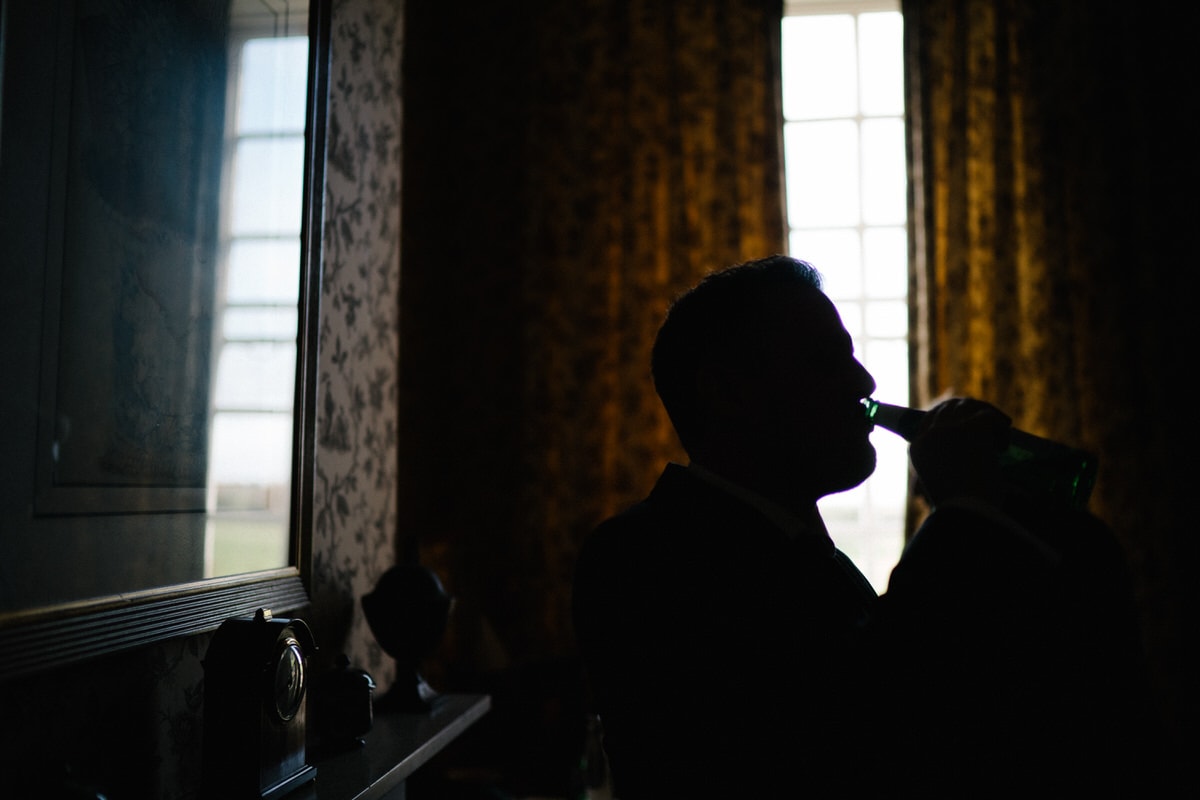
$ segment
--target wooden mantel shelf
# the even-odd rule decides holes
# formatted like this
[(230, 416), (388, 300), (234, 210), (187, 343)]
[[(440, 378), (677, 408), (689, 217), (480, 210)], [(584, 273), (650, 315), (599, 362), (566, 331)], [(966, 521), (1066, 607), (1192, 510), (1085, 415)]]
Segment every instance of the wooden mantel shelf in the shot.
[(362, 747), (309, 762), (317, 768), (316, 780), (288, 795), (288, 800), (398, 800), (404, 797), (405, 782), (411, 774), (488, 712), (491, 704), (489, 695), (444, 695), (436, 708), (427, 714), (376, 713), (371, 731), (364, 737), (365, 743)]

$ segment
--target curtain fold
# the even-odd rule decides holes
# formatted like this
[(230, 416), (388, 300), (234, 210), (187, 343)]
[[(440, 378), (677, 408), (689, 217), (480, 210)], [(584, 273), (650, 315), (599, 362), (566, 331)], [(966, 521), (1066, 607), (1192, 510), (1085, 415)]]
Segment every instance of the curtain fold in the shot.
[[(528, 482), (522, 511), (527, 529), (540, 532), (559, 609), (565, 609), (569, 575), (579, 540), (595, 523), (645, 494), (666, 459), (683, 457), (649, 377), (650, 349), (670, 299), (712, 269), (784, 249), (780, 138), (778, 4), (749, 0), (675, 2), (592, 0), (554, 4), (538, 26), (537, 70), (527, 160), (532, 191), (527, 238), (531, 249), (522, 290), (528, 372), (525, 388)], [(553, 626), (566, 631), (566, 619)]]
[(1184, 348), (1191, 305), (1189, 232), (1195, 221), (1196, 92), (1184, 82), (1196, 73), (1196, 48), (1186, 40), (1190, 11), (1168, 3), (1054, 2), (1035, 0), (904, 0), (906, 77), (912, 160), (911, 304), (914, 402), (925, 405), (944, 392), (984, 397), (1013, 415), (1016, 426), (1094, 450), (1102, 461), (1091, 509), (1114, 528), (1130, 560), (1141, 603), (1147, 642), (1166, 713), (1182, 726), (1184, 690), (1181, 542), (1193, 516), (1174, 411), (1181, 368), (1195, 359)]
[[(648, 361), (654, 336), (671, 298), (712, 269), (784, 250), (779, 43), (780, 0), (541, 0), (508, 10), (469, 0), (446, 11), (410, 4), (406, 32), (406, 103), (401, 385), (401, 535), (417, 536), (423, 559), (442, 572), (459, 598), (462, 625), (476, 607), (481, 627), (463, 637), (494, 641), (491, 658), (518, 658), (573, 649), (569, 613), (571, 574), (579, 542), (596, 523), (647, 493), (665, 460), (684, 457), (654, 392)], [(488, 655), (462, 654), (463, 660), (485, 661)]]
[(949, 391), (984, 397), (1015, 414), (1017, 425), (1078, 442), (1083, 436), (1076, 400), (1088, 377), (1078, 373), (1074, 349), (1080, 311), (1071, 304), (1087, 277), (1085, 268), (1071, 257), (1064, 223), (1065, 199), (1059, 142), (1051, 140), (1058, 122), (1050, 116), (1051, 87), (1044, 81), (1035, 39), (1040, 25), (1046, 24), (1045, 4), (992, 2), (912, 2), (905, 7), (911, 131), (918, 162), (913, 172), (915, 290), (912, 297), (917, 342), (913, 360), (915, 401), (924, 404)]

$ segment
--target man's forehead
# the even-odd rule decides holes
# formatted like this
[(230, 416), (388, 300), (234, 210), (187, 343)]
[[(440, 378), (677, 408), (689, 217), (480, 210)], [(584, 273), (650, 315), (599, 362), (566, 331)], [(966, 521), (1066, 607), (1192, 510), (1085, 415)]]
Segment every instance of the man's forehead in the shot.
[(764, 309), (762, 346), (765, 351), (791, 362), (808, 358), (822, 358), (853, 352), (852, 339), (845, 329), (834, 304), (819, 290), (811, 289), (806, 291), (787, 291), (773, 297)]
[(844, 334), (844, 328), (835, 306), (824, 293), (817, 289), (808, 287), (798, 287), (779, 292), (773, 295), (764, 310), (773, 325), (783, 330), (808, 333), (814, 336)]

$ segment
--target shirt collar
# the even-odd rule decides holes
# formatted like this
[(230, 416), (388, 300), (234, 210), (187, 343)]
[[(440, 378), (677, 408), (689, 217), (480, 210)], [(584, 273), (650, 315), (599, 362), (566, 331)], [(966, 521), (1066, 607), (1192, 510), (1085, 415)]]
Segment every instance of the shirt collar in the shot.
[(819, 513), (814, 513), (815, 525), (803, 519), (777, 503), (753, 491), (726, 479), (692, 460), (686, 467), (689, 472), (704, 482), (737, 498), (758, 510), (790, 539), (796, 539), (802, 537), (816, 537), (832, 547), (833, 543)]

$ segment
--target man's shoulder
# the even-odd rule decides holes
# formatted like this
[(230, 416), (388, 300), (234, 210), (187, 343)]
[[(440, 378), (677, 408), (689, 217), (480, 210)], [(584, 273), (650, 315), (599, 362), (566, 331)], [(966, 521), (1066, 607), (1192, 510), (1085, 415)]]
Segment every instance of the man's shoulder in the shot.
[(623, 541), (631, 537), (643, 538), (651, 535), (668, 540), (681, 536), (692, 537), (696, 532), (711, 528), (723, 529), (742, 527), (764, 521), (756, 510), (692, 474), (689, 469), (678, 464), (668, 464), (647, 497), (601, 522), (590, 539)]
[(961, 569), (991, 570), (1014, 569), (1043, 572), (1055, 567), (1060, 559), (1055, 551), (1014, 518), (998, 510), (984, 505), (963, 502), (944, 504), (933, 511), (919, 529), (900, 560), (904, 566), (925, 561), (940, 562), (957, 565)]
[[(678, 482), (688, 480), (686, 475), (680, 476), (675, 468), (679, 465), (669, 465), (648, 496), (600, 522), (584, 542), (584, 554), (601, 549), (618, 547), (634, 543), (643, 546), (649, 544), (650, 540), (671, 530), (686, 506), (677, 496)], [(687, 472), (682, 467), (677, 470)]]

